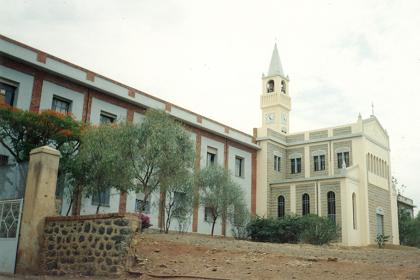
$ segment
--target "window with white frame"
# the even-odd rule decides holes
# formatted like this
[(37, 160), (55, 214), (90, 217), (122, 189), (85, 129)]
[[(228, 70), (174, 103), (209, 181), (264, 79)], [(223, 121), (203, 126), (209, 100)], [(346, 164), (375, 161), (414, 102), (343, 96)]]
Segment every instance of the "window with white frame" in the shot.
[(182, 192), (174, 192), (173, 202), (176, 207), (177, 207), (177, 206), (182, 204), (186, 197), (186, 193)]
[(376, 229), (377, 235), (384, 235), (384, 218), (383, 214), (376, 213)]
[(237, 156), (235, 158), (235, 176), (240, 177), (244, 177), (244, 158)]
[(303, 216), (306, 215), (310, 214), (310, 198), (309, 194), (305, 193), (302, 196), (302, 214)]
[(206, 206), (204, 210), (204, 221), (207, 222), (212, 223), (214, 218), (213, 210), (215, 210), (211, 207)]
[(300, 154), (293, 154), (289, 157), (290, 161), (290, 166), (291, 174), (296, 174), (301, 173), (301, 167), (302, 155)]
[(344, 163), (346, 167), (349, 167), (350, 165), (350, 157), (349, 159), (350, 152), (349, 148), (341, 148), (343, 149), (338, 149), (336, 150), (337, 158), (337, 166), (339, 169), (343, 167)]
[(207, 166), (214, 165), (217, 163), (217, 149), (212, 147), (208, 147), (207, 150), (207, 163), (206, 161)]
[(325, 153), (322, 151), (318, 151), (313, 153), (314, 171), (321, 171), (325, 170)]
[(335, 194), (333, 191), (329, 191), (327, 194), (327, 209), (328, 219), (329, 217), (332, 221), (336, 222), (336, 203)]
[(277, 206), (278, 206), (277, 213), (279, 218), (281, 218), (285, 217), (285, 199), (283, 195), (279, 195), (277, 200), (278, 204)]
[(69, 100), (58, 96), (53, 95), (52, 106), (52, 110), (53, 110), (60, 113), (67, 114), (71, 112), (71, 107), (72, 101)]
[(116, 121), (117, 117), (116, 115), (103, 111), (101, 111), (100, 116), (100, 123), (103, 124), (114, 123)]
[(111, 205), (110, 204), (110, 189), (108, 189), (106, 190), (98, 193), (94, 193), (92, 196), (92, 205), (107, 206)]
[(11, 106), (14, 106), (16, 97), (16, 92), (17, 86), (15, 86), (11, 84), (0, 81), (0, 102), (4, 103)]
[(274, 170), (278, 172), (282, 171), (281, 170), (281, 156), (277, 155), (274, 155)]

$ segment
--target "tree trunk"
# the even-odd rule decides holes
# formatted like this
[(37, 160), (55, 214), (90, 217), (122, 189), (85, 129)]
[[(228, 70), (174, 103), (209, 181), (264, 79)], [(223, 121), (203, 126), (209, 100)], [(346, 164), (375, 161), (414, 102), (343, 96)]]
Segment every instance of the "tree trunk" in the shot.
[(70, 201), (70, 203), (67, 211), (66, 216), (68, 216), (72, 207), (74, 199), (74, 197), (72, 197)]
[(79, 186), (76, 186), (76, 187), (73, 193), (73, 202), (74, 206), (72, 208), (72, 215), (80, 215), (81, 201), (81, 190)]
[(96, 214), (100, 213), (99, 212), (100, 207), (100, 203), (99, 203), (96, 210)]
[(217, 218), (213, 218), (213, 220), (211, 232), (211, 236), (215, 235), (214, 234), (214, 229)]

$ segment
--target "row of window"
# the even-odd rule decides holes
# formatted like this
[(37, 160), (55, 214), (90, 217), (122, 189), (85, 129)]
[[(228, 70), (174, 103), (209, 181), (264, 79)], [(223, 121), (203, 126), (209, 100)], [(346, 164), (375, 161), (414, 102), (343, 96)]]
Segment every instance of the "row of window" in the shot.
[(386, 178), (388, 178), (388, 166), (387, 161), (384, 160), (378, 157), (373, 155), (370, 153), (368, 153), (367, 156), (367, 167), (369, 171), (379, 176)]
[[(235, 176), (237, 177), (241, 177), (243, 178), (245, 173), (244, 172), (244, 165), (245, 161), (243, 157), (237, 156), (235, 156)], [(213, 165), (217, 164), (217, 149), (216, 149), (212, 147), (208, 147), (207, 150), (207, 157), (206, 166)]]
[[(275, 90), (275, 84), (274, 80), (269, 80), (266, 85), (267, 93), (274, 92)], [(281, 92), (285, 94), (286, 94), (286, 83), (283, 79), (281, 82)]]
[[(11, 106), (15, 106), (16, 92), (16, 87), (9, 84), (3, 83), (5, 82), (0, 82), (0, 96), (3, 100), (2, 101), (7, 104)], [(51, 109), (59, 113), (68, 114), (72, 112), (72, 101), (68, 99), (55, 95), (54, 94), (52, 102)], [(117, 120), (117, 116), (113, 114), (107, 112), (101, 111), (100, 116), (100, 123), (112, 123)]]
[[(329, 191), (327, 194), (327, 216), (336, 223), (336, 197), (334, 191)], [(281, 218), (285, 217), (286, 213), (285, 212), (285, 197), (281, 194), (277, 199), (277, 217)], [(310, 198), (309, 194), (305, 193), (302, 196), (302, 215), (306, 215), (310, 214)], [(356, 196), (354, 192), (352, 195), (352, 199), (353, 229), (357, 229), (357, 223), (356, 219), (357, 215), (356, 210)]]
[[(313, 164), (314, 171), (322, 171), (326, 169), (325, 153), (322, 155), (317, 155), (313, 156), (313, 160), (314, 166)], [(347, 167), (350, 165), (349, 152), (337, 152), (337, 168)], [(290, 158), (290, 170), (291, 174), (297, 174), (301, 172), (302, 158), (300, 157)], [(274, 155), (274, 170), (280, 173), (281, 169), (281, 157), (277, 155)]]

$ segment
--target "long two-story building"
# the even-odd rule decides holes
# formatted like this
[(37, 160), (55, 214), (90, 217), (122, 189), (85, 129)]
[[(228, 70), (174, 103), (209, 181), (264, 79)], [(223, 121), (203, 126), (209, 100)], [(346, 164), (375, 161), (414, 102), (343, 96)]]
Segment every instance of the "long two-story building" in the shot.
[[(181, 121), (193, 140), (195, 147), (195, 168), (202, 168), (209, 164), (217, 163), (231, 171), (234, 179), (242, 188), (250, 212), (255, 214), (256, 204), (256, 159), (259, 148), (252, 136), (235, 129), (129, 86), (123, 84), (19, 42), (0, 35), (0, 93), (7, 104), (20, 109), (36, 112), (48, 109), (73, 115), (75, 119), (88, 123), (95, 124), (123, 121), (141, 123), (148, 108), (164, 110), (174, 118)], [(140, 203), (146, 203), (152, 225), (157, 226), (161, 223), (158, 219), (160, 194), (154, 193), (150, 201), (144, 202), (142, 193), (121, 194), (113, 188), (98, 197), (87, 197), (83, 196), (79, 210), (80, 214), (94, 214), (100, 201), (100, 213), (106, 213), (123, 211), (136, 212)], [(200, 206), (195, 208), (186, 230), (192, 232), (211, 233), (211, 226), (207, 220), (206, 209)], [(0, 147), (0, 165), (15, 166), (13, 158), (4, 147)], [(215, 225), (215, 234), (231, 234), (229, 223), (221, 222)], [(62, 215), (68, 211), (69, 199), (64, 198), (62, 208)], [(13, 182), (16, 174), (11, 171), (5, 181)], [(175, 221), (172, 226), (173, 231), (179, 229)], [(7, 187), (14, 187), (9, 182)]]
[[(195, 144), (196, 168), (202, 168), (208, 164), (218, 163), (231, 171), (235, 180), (243, 189), (250, 213), (254, 215), (277, 217), (293, 214), (298, 215), (314, 214), (331, 217), (341, 228), (341, 242), (346, 245), (365, 245), (374, 243), (377, 234), (389, 235), (394, 244), (398, 244), (398, 232), (396, 198), (391, 186), (390, 173), (389, 137), (375, 116), (363, 120), (360, 115), (355, 122), (346, 125), (297, 133), (289, 133), (289, 117), (291, 109), (291, 96), (289, 90), (289, 79), (284, 74), (276, 46), (274, 50), (268, 72), (262, 79), (261, 105), (262, 127), (254, 129), (252, 136), (126, 85), (6, 37), (0, 35), (0, 93), (8, 104), (24, 110), (36, 112), (47, 109), (72, 114), (77, 120), (94, 124), (121, 121), (140, 123), (143, 119), (146, 110), (150, 108), (165, 110), (170, 115), (183, 123)], [(106, 205), (100, 208), (100, 212), (137, 211), (139, 204), (146, 203), (154, 225), (159, 225), (158, 216), (160, 195), (156, 192), (149, 202), (144, 202), (142, 193), (122, 194), (112, 189), (99, 197), (83, 197), (79, 214), (94, 214), (98, 203)], [(189, 232), (210, 233), (210, 224), (206, 221), (208, 208), (196, 207), (187, 228)], [(13, 165), (13, 159), (5, 149), (0, 146), (0, 165)], [(230, 234), (228, 222), (219, 222), (215, 229), (216, 234)], [(62, 214), (68, 211), (68, 200), (63, 199)], [(174, 223), (171, 229), (177, 229), (178, 225)]]

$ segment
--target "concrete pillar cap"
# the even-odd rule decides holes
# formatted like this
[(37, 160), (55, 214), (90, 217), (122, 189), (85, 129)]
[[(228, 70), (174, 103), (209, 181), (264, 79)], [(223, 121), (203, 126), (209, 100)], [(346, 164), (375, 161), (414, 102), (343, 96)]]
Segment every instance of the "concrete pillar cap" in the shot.
[(30, 155), (32, 155), (40, 153), (44, 153), (60, 157), (61, 155), (61, 153), (57, 150), (51, 147), (47, 146), (44, 146), (36, 148), (32, 150), (31, 149)]

